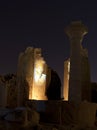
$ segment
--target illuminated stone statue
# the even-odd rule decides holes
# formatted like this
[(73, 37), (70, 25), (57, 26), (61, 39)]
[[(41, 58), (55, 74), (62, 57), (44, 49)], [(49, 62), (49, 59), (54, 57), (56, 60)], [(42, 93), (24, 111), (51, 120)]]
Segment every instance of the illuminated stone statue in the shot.
[(34, 73), (33, 86), (32, 95), (32, 99), (41, 100), (46, 100), (47, 98), (45, 94), (46, 88), (46, 79), (47, 67), (46, 63), (43, 58), (42, 56), (41, 58), (41, 49), (36, 48), (34, 51)]
[(42, 56), (41, 55), (41, 50), (40, 48), (36, 48), (28, 47), (25, 51), (25, 52), (20, 54), (18, 64), (17, 78), (18, 90), (18, 105), (23, 104), (23, 102), (24, 102), (29, 99), (41, 100), (45, 100), (47, 99), (45, 95), (46, 81), (46, 70), (47, 66)]

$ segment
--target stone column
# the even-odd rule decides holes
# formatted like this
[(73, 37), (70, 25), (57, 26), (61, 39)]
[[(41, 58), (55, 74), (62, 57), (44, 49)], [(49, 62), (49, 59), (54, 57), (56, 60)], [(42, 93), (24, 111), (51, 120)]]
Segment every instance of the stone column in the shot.
[(83, 37), (87, 32), (87, 28), (79, 21), (75, 22), (73, 22), (68, 26), (66, 27), (65, 31), (69, 38), (70, 42), (70, 72), (69, 87), (69, 101), (80, 102), (81, 100), (81, 43), (83, 39)]
[(68, 101), (68, 97), (69, 87), (69, 80), (70, 66), (70, 59), (69, 59), (65, 61), (64, 64), (64, 77), (63, 82), (64, 80), (63, 87), (63, 94), (64, 100)]

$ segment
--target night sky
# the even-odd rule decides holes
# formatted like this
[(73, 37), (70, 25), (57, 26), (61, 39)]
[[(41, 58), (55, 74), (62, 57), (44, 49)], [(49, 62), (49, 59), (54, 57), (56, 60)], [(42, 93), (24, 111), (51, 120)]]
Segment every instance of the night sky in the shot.
[(66, 60), (69, 56), (70, 50), (70, 46), (68, 38), (64, 32), (64, 28), (72, 21), (76, 20), (80, 20), (88, 27), (89, 31), (89, 32), (85, 37), (83, 41), (83, 46), (87, 48), (88, 49), (90, 66), (91, 72), (91, 80), (93, 81), (97, 81), (97, 0), (25, 0), (16, 1), (14, 0), (12, 1), (8, 0), (4, 0), (0, 2), (0, 74), (13, 73), (17, 72), (17, 66), (18, 56), (20, 52), (25, 50), (28, 46), (38, 47), (42, 48), (42, 50), (44, 58), (49, 66), (55, 70), (59, 75), (62, 81), (63, 79), (63, 68), (64, 60)]

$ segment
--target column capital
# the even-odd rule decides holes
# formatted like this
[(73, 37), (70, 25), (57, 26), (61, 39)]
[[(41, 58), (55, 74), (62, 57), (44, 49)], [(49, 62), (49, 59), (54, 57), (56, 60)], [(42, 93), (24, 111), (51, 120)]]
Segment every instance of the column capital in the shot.
[(88, 33), (88, 29), (84, 24), (83, 25), (81, 21), (73, 21), (75, 22), (71, 22), (71, 24), (65, 28), (65, 31), (67, 35), (68, 35), (70, 39), (77, 38), (83, 38), (84, 35)]

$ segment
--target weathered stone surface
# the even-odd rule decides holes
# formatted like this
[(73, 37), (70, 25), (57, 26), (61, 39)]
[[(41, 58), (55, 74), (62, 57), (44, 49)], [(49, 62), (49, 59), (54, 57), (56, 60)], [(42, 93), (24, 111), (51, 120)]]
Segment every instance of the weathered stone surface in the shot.
[(84, 128), (85, 127), (94, 127), (95, 123), (96, 116), (97, 104), (93, 103), (90, 103), (85, 101), (83, 102), (79, 105), (79, 113), (78, 118), (79, 116), (79, 121), (78, 122), (80, 127)]
[[(75, 129), (81, 130), (79, 129), (90, 128), (95, 128), (96, 126), (95, 124), (96, 120), (96, 116), (97, 104), (87, 102), (83, 102), (79, 104), (73, 103), (73, 102), (57, 101), (49, 101), (47, 102), (46, 103), (46, 112), (44, 113), (45, 115), (44, 122), (52, 123), (55, 124), (59, 124), (59, 125), (72, 127), (72, 129), (77, 130)], [(42, 120), (43, 122), (43, 117)]]
[(12, 108), (17, 106), (17, 92), (16, 79), (16, 75), (12, 74), (7, 74), (5, 75), (0, 77), (0, 106), (3, 107), (11, 107)]
[(18, 65), (17, 76), (18, 92), (18, 104), (21, 105), (25, 102), (25, 100), (29, 99), (42, 100), (46, 100), (47, 98), (45, 94), (46, 84), (46, 70), (47, 66), (42, 56), (41, 55), (41, 49), (39, 48), (35, 48), (29, 47), (24, 51), (26, 52), (21, 53), (19, 56)]

